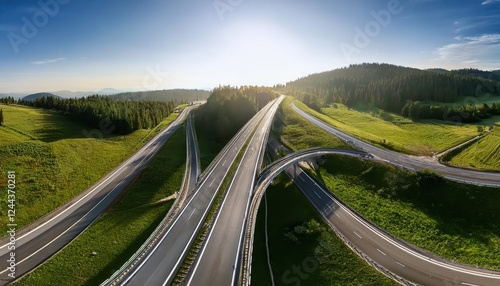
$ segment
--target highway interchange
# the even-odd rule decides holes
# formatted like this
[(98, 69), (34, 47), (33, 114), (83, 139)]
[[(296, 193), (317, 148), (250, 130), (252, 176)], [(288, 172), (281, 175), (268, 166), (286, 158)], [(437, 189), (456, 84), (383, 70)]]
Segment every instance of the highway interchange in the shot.
[[(221, 285), (249, 284), (250, 280), (243, 277), (251, 254), (245, 247), (245, 234), (254, 227), (248, 222), (248, 217), (256, 208), (254, 188), (260, 169), (273, 117), (283, 97), (282, 96), (259, 111), (224, 148), (203, 174), (199, 175), (196, 141), (194, 131), (187, 132), (190, 164), (185, 201), (169, 222), (158, 235), (153, 245), (145, 250), (140, 259), (130, 267), (123, 267), (123, 272), (106, 282), (105, 285), (170, 285), (174, 280), (200, 229), (209, 226), (209, 232), (184, 282), (189, 285)], [(392, 237), (360, 217), (317, 183), (299, 168), (293, 167), (297, 157), (280, 161), (277, 165), (289, 175), (321, 214), (351, 248), (380, 270), (385, 271), (397, 279), (421, 285), (500, 285), (500, 273), (451, 263)], [(153, 157), (186, 118), (191, 108), (187, 107), (178, 119), (157, 135), (134, 155), (95, 185), (63, 207), (19, 233), (16, 251), (20, 262), (17, 266), (18, 277), (28, 272), (53, 255), (76, 237), (102, 213)], [(365, 152), (340, 151), (341, 153), (366, 158), (367, 153), (373, 154), (375, 160), (388, 162), (397, 166), (415, 170), (426, 168), (435, 170), (450, 179), (479, 185), (500, 186), (500, 174), (464, 170), (418, 160), (373, 146), (346, 134), (307, 114), (293, 105), (294, 110), (311, 122)], [(230, 169), (241, 151), (243, 155), (219, 208), (214, 223), (207, 226), (205, 220), (221, 186)], [(1, 259), (6, 262), (7, 248), (3, 239), (0, 249)], [(0, 281), (2, 285), (10, 282), (4, 269)], [(320, 154), (310, 151), (303, 159)], [(274, 172), (269, 178), (280, 172)]]
[[(284, 170), (309, 200), (326, 221), (346, 243), (354, 251), (373, 266), (385, 274), (405, 284), (424, 285), (500, 285), (500, 273), (483, 269), (479, 269), (451, 262), (434, 255), (398, 239), (392, 236), (363, 218), (338, 199), (327, 189), (316, 182), (295, 163), (323, 155), (331, 154), (355, 157), (366, 159), (366, 152), (321, 148), (317, 148), (293, 153), (271, 165), (263, 173), (256, 186), (256, 193), (261, 194), (274, 177)], [(274, 141), (269, 147), (275, 152), (284, 147)], [(382, 161), (379, 159), (368, 159), (376, 161)]]
[[(145, 167), (171, 136), (181, 125), (192, 108), (188, 107), (180, 114), (177, 119), (159, 133), (132, 156), (94, 185), (68, 203), (32, 224), (19, 231), (16, 238), (16, 277), (20, 277), (24, 274), (31, 271), (60, 250), (74, 239), (82, 232), (125, 190), (128, 185)], [(5, 237), (0, 244), (0, 260), (5, 266), (9, 253)], [(7, 267), (2, 267), (0, 274), (0, 286), (11, 282), (11, 278), (7, 276)]]

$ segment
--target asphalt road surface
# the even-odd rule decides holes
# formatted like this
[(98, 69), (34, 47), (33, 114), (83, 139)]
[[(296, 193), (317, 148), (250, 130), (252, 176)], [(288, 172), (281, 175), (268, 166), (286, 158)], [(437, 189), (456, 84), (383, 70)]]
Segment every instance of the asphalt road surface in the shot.
[[(139, 172), (144, 168), (170, 137), (182, 124), (191, 108), (186, 108), (178, 118), (147, 143), (135, 154), (94, 185), (65, 205), (52, 213), (19, 231), (16, 235), (15, 250), (16, 263), (15, 272), (15, 279), (19, 278), (39, 265), (52, 256), (69, 243), (90, 225), (116, 199)], [(0, 275), (0, 285), (4, 285), (13, 281), (11, 277), (6, 276), (10, 273), (7, 268), (7, 260), (10, 256), (11, 251), (7, 248), (7, 241), (4, 237), (1, 242), (0, 251), (1, 270)]]
[(397, 166), (413, 170), (431, 169), (449, 179), (461, 182), (487, 186), (492, 186), (496, 187), (500, 186), (500, 173), (474, 171), (465, 169), (451, 167), (440, 164), (436, 162), (428, 162), (416, 159), (403, 154), (387, 150), (374, 146), (347, 134), (308, 114), (298, 108), (292, 103), (292, 108), (299, 114), (317, 126), (346, 142), (383, 160)]
[(193, 268), (187, 285), (207, 285), (208, 280), (210, 285), (237, 285), (239, 281), (241, 254), (245, 224), (256, 177), (262, 164), (263, 155), (271, 125), (276, 111), (284, 97), (282, 95), (274, 104), (257, 129), (247, 148), (235, 174), (211, 229), (200, 251)]
[[(259, 182), (264, 185), (278, 174), (281, 169), (285, 169), (286, 174), (290, 177), (324, 218), (349, 245), (355, 251), (374, 263), (383, 272), (388, 273), (397, 280), (414, 283), (420, 285), (464, 285), (468, 286), (481, 285), (500, 285), (500, 272), (491, 271), (454, 263), (441, 258), (391, 236), (381, 229), (367, 221), (350, 209), (342, 202), (333, 196), (331, 192), (315, 182), (311, 177), (295, 164), (298, 158), (305, 159), (304, 155), (310, 158), (330, 152), (334, 154), (344, 153), (348, 156), (356, 156), (360, 158), (366, 158), (364, 154), (348, 150), (344, 151), (334, 149), (330, 150), (322, 148), (317, 150), (306, 150), (294, 153), (264, 172)], [(280, 147), (273, 142), (269, 143), (276, 152)], [(257, 185), (257, 189), (263, 186)]]
[(489, 271), (452, 263), (396, 239), (372, 225), (357, 215), (338, 200), (332, 196), (330, 192), (319, 185), (299, 168), (290, 167), (285, 171), (326, 220), (359, 252), (367, 256), (385, 269), (408, 281), (421, 285), (434, 285), (438, 286), (449, 285), (471, 286), (476, 285), (491, 286), (500, 285), (500, 272)]
[(170, 285), (174, 279), (176, 274), (189, 250), (193, 241), (203, 224), (214, 199), (231, 166), (247, 140), (261, 121), (269, 111), (273, 103), (270, 103), (254, 116), (226, 146), (217, 157), (215, 162), (210, 168), (207, 175), (198, 184), (197, 188), (191, 196), (187, 198), (187, 202), (171, 225), (168, 227), (162, 237), (140, 264), (137, 265), (120, 283), (120, 285)]

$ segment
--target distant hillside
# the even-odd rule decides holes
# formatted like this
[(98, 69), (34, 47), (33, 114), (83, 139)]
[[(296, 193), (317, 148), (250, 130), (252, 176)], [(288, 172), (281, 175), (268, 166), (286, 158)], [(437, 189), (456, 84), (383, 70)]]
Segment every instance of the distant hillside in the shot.
[(170, 101), (172, 100), (178, 103), (190, 102), (195, 101), (201, 100), (205, 100), (209, 97), (210, 93), (209, 91), (201, 90), (174, 89), (170, 90), (145, 91), (137, 92), (133, 92), (121, 93), (109, 96), (112, 98), (118, 99), (133, 100), (143, 100), (166, 101)]
[(474, 97), (486, 93), (499, 94), (498, 82), (477, 77), (478, 71), (474, 71), (474, 76), (469, 75), (472, 71), (462, 71), (442, 73), (386, 64), (361, 64), (312, 75), (287, 83), (286, 87), (295, 95), (313, 108), (318, 105), (329, 104), (336, 102), (352, 106), (359, 104), (370, 104), (385, 110), (400, 114), (407, 101), (431, 101), (451, 103), (461, 100), (465, 97)]
[(117, 94), (122, 93), (122, 91), (112, 88), (106, 88), (101, 90), (96, 94), (103, 95), (113, 95)]
[(432, 68), (430, 69), (426, 69), (426, 71), (436, 72), (447, 73), (451, 71), (445, 69), (439, 68)]
[(458, 70), (454, 70), (451, 72), (455, 73), (459, 73), (458, 74), (471, 76), (492, 80), (498, 82), (500, 82), (500, 74), (493, 71), (484, 71), (476, 69), (462, 69)]
[(37, 93), (28, 95), (22, 98), (22, 100), (27, 101), (33, 101), (37, 99), (38, 98), (46, 97), (63, 98), (59, 96), (51, 93), (43, 92), (41, 93)]
[(492, 73), (497, 74), (495, 75), (500, 75), (500, 70), (493, 70)]

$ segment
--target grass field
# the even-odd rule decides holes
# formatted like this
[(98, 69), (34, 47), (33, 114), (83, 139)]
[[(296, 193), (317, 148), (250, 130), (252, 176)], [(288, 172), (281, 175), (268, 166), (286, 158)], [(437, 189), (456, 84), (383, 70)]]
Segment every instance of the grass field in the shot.
[[(418, 183), (418, 179), (415, 173), (406, 172), (389, 166), (362, 161), (353, 158), (337, 156), (331, 158), (315, 175), (339, 197), (361, 214), (391, 233), (409, 242), (447, 258), (469, 264), (500, 270), (500, 202), (499, 189), (464, 185), (444, 180), (430, 184), (423, 182)], [(295, 144), (306, 148), (315, 147), (319, 143), (311, 143), (307, 137), (293, 139), (300, 141)], [(315, 140), (321, 140), (325, 145), (325, 136), (318, 136)], [(284, 140), (293, 140), (284, 133)], [(316, 130), (312, 129), (309, 133), (316, 134)]]
[(295, 150), (300, 150), (313, 147), (333, 147), (351, 148), (340, 140), (313, 124), (305, 120), (291, 108), (291, 97), (285, 98), (277, 112), (275, 122), (275, 128), (273, 128), (273, 134), (281, 138), (284, 142), (289, 147)]
[(300, 101), (295, 101), (296, 106), (314, 116), (347, 133), (369, 142), (401, 152), (416, 155), (430, 155), (441, 152), (466, 141), (478, 135), (477, 126), (473, 125), (465, 125), (434, 120), (423, 120), (415, 122), (411, 120), (395, 114), (390, 113), (374, 108), (368, 108), (364, 111), (350, 109), (343, 105), (337, 104), (337, 108), (330, 107), (321, 109), (323, 113), (319, 113), (309, 108)]
[[(268, 188), (267, 192), (268, 216), (268, 231), (270, 255), (275, 285), (399, 285), (370, 266), (355, 254), (343, 243), (323, 220), (301, 192), (295, 186), (283, 173), (275, 181), (275, 185)], [(268, 268), (265, 244), (265, 202), (263, 198), (258, 214), (252, 265), (252, 285), (272, 285)], [(298, 267), (302, 273), (294, 272), (294, 267)]]
[[(185, 164), (185, 128), (180, 128), (170, 139), (143, 173), (141, 177), (117, 205), (102, 216), (81, 235), (63, 250), (39, 268), (19, 281), (16, 285), (68, 285), (69, 280), (71, 285), (98, 285), (108, 278), (129, 259), (153, 231), (171, 207), (173, 200), (160, 201), (179, 190), (183, 179)], [(93, 251), (97, 255), (92, 255)]]
[[(491, 170), (500, 170), (500, 127), (496, 127), (491, 134), (489, 134), (485, 137), (479, 140), (470, 146), (461, 151), (458, 155), (454, 156), (450, 162), (452, 165)], [(500, 125), (500, 120), (498, 122)]]
[(451, 260), (477, 266), (500, 270), (500, 209), (499, 189), (460, 184), (442, 179), (437, 181), (427, 181), (420, 179), (418, 175), (392, 167), (352, 158), (336, 156), (330, 158), (326, 164), (321, 167), (317, 175), (338, 197), (365, 217), (394, 235), (406, 241)]
[[(160, 130), (139, 130), (125, 136), (108, 135), (75, 122), (58, 112), (21, 106), (16, 106), (0, 104), (4, 114), (4, 126), (0, 126), (0, 187), (6, 186), (6, 175), (8, 171), (16, 171), (16, 221), (20, 227), (25, 226), (70, 200), (97, 181), (131, 155), (150, 138)], [(1, 216), (0, 221), (0, 232), (5, 233), (7, 216)], [(171, 114), (162, 124), (166, 124), (177, 118), (178, 114)], [(7, 204), (1, 204), (0, 212), (6, 213)], [(89, 134), (94, 137), (89, 138), (84, 134)]]

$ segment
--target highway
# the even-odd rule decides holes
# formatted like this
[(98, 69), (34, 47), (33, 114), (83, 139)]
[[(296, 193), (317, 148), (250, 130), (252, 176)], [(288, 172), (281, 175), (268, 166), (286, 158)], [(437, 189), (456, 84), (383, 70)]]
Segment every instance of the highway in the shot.
[(202, 179), (198, 184), (195, 191), (188, 197), (186, 203), (172, 223), (166, 230), (160, 239), (139, 264), (130, 271), (120, 281), (116, 281), (116, 285), (168, 285), (172, 283), (196, 236), (202, 226), (219, 189), (238, 154), (259, 124), (273, 106), (273, 101), (258, 112), (223, 149), (208, 169), (206, 174), (201, 175)]
[(276, 111), (285, 96), (281, 96), (273, 105), (264, 118), (251, 139), (228, 189), (214, 223), (200, 251), (190, 275), (187, 285), (206, 285), (209, 280), (211, 285), (238, 285), (240, 269), (241, 253), (246, 220), (254, 188), (255, 179), (260, 170), (267, 140), (271, 125)]
[[(383, 273), (405, 284), (428, 285), (464, 285), (468, 286), (481, 285), (500, 285), (500, 272), (491, 271), (454, 263), (443, 259), (417, 247), (395, 238), (363, 218), (338, 199), (327, 189), (318, 184), (295, 163), (300, 161), (327, 154), (333, 154), (357, 157), (370, 160), (379, 161), (379, 159), (370, 159), (365, 152), (323, 148), (317, 148), (293, 153), (266, 168), (256, 185), (255, 197), (252, 206), (257, 209), (263, 194), (274, 177), (284, 170), (287, 174), (301, 190), (318, 211), (336, 232), (347, 244), (350, 248)], [(275, 144), (270, 144), (274, 150), (278, 150)], [(251, 213), (256, 217), (256, 211)], [(255, 228), (252, 224), (248, 228)]]
[[(129, 184), (143, 169), (171, 136), (182, 124), (192, 108), (188, 107), (179, 115), (177, 119), (160, 132), (132, 156), (95, 184), (63, 206), (32, 224), (16, 232), (16, 246), (15, 250), (16, 264), (15, 275), (16, 279), (32, 270), (52, 256), (78, 236), (82, 232), (116, 199)], [(13, 281), (7, 274), (7, 259), (10, 254), (10, 250), (8, 250), (6, 238), (3, 238), (0, 245), (0, 258), (1, 262), (0, 285), (4, 285)]]
[(467, 183), (486, 186), (492, 186), (496, 187), (500, 186), (500, 173), (487, 172), (483, 172), (464, 169), (452, 167), (433, 162), (422, 161), (403, 154), (387, 150), (374, 146), (343, 132), (320, 120), (315, 117), (310, 115), (296, 107), (294, 103), (292, 103), (292, 108), (299, 114), (317, 126), (357, 148), (367, 152), (393, 165), (412, 170), (430, 169), (438, 173), (451, 180)]
[(175, 201), (169, 211), (148, 238), (120, 269), (119, 269), (110, 277), (101, 284), (104, 285), (117, 285), (123, 279), (128, 276), (131, 271), (146, 257), (162, 236), (170, 224), (177, 215), (185, 202), (186, 197), (190, 195), (195, 191), (196, 185), (196, 181), (200, 172), (199, 155), (197, 140), (193, 124), (193, 113), (190, 113), (186, 120), (186, 167), (182, 184)]

